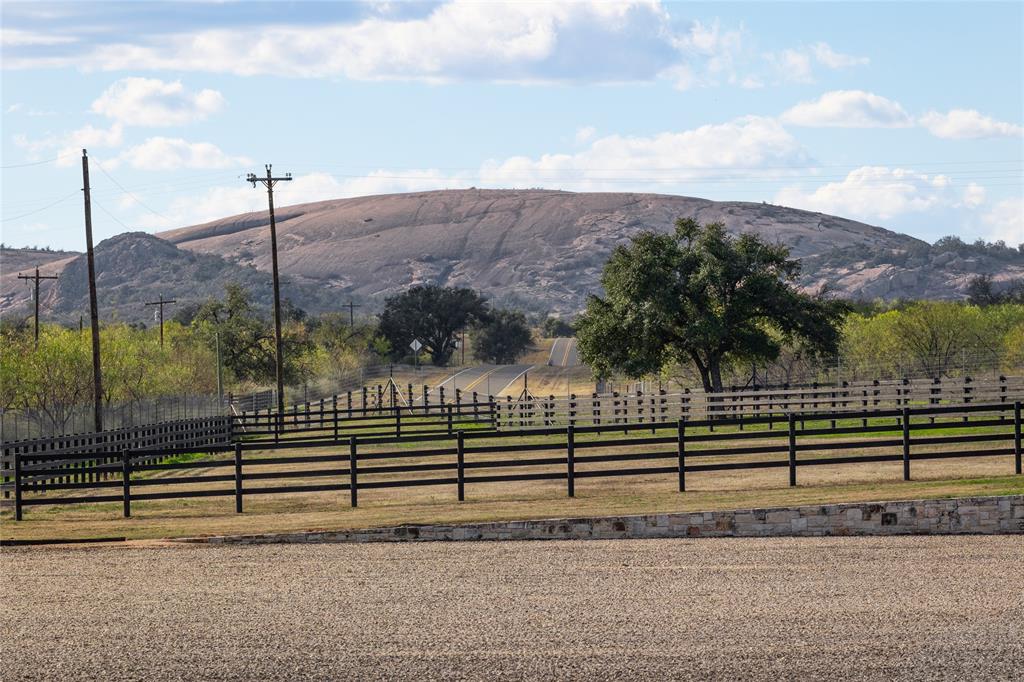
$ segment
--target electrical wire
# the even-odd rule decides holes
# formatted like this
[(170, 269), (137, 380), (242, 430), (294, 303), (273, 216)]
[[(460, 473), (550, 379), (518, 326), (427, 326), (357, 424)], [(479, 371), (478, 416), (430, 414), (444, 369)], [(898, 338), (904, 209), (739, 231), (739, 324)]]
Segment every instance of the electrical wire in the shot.
[(73, 192), (60, 199), (40, 208), (20, 215), (7, 218), (3, 218), (0, 222), (7, 222), (31, 216), (56, 206), (64, 202), (78, 194), (82, 190), (76, 190)]

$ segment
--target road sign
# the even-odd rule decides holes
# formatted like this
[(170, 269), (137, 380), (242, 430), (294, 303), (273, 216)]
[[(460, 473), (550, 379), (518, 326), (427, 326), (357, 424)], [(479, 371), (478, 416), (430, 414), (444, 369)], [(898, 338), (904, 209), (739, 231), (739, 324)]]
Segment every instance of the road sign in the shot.
[(414, 339), (410, 344), (410, 346), (414, 352), (418, 352), (422, 348), (422, 344), (418, 339)]

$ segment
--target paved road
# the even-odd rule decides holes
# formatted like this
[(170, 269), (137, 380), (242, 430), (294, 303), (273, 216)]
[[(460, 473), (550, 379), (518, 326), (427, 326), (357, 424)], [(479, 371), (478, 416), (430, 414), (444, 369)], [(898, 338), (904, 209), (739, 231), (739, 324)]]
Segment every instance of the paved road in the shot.
[(1020, 679), (1024, 664), (1024, 591), (1021, 586), (1022, 537), (947, 536), (935, 537), (560, 541), (340, 545), (182, 546), (167, 548), (4, 548), (0, 560), (0, 634), (4, 680), (326, 680), (348, 679), (465, 680), (581, 679), (590, 680), (1001, 680)]
[(549, 366), (570, 367), (580, 365), (577, 343), (575, 338), (557, 338), (553, 344), (548, 363)]
[[(523, 373), (530, 369), (533, 365), (484, 365), (476, 367), (468, 368), (458, 372), (453, 376), (448, 377), (444, 382), (430, 388), (429, 395), (432, 400), (438, 397), (438, 389), (444, 387), (446, 399), (454, 395), (454, 390), (459, 389), (468, 400), (472, 392), (476, 391), (482, 401), (488, 394), (495, 395), (517, 380), (521, 382)], [(422, 394), (416, 397), (416, 403), (422, 403)]]

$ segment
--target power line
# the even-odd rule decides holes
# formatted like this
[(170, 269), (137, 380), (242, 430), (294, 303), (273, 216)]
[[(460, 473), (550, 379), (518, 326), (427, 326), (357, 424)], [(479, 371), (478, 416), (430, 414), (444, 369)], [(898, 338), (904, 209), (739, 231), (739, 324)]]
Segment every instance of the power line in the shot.
[(27, 217), (44, 211), (68, 200), (77, 195), (79, 190), (75, 190), (74, 192), (40, 208), (17, 216), (7, 218), (3, 218), (0, 222), (7, 222)]
[(127, 225), (119, 219), (112, 213), (108, 210), (99, 202), (95, 198), (91, 201), (105, 213), (105, 214), (124, 228), (129, 231), (132, 231), (132, 228)]
[(2, 170), (21, 168), (36, 166), (54, 163), (60, 159), (72, 156), (77, 156), (77, 152), (67, 152), (56, 156), (58, 157), (35, 162), (29, 162), (18, 164), (13, 164), (0, 166)]
[(94, 159), (95, 163), (106, 176), (126, 194), (133, 199), (139, 204), (155, 215), (171, 223), (171, 219), (156, 211), (143, 202), (137, 197), (125, 188), (114, 178), (106, 170), (99, 162)]

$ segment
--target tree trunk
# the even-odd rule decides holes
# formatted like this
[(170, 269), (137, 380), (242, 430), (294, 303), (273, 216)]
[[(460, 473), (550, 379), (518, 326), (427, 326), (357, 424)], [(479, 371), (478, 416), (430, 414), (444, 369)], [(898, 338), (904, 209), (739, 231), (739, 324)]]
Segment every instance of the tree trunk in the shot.
[(708, 364), (708, 370), (710, 377), (711, 388), (713, 392), (718, 393), (722, 392), (723, 388), (721, 374), (721, 359), (718, 357), (710, 357)]

